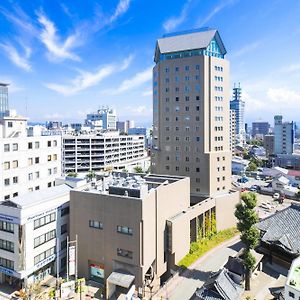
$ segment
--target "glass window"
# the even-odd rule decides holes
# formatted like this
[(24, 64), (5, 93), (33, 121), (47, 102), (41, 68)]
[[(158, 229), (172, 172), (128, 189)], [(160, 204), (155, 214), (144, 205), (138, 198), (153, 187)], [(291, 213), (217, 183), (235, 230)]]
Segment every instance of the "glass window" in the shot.
[(37, 140), (35, 143), (35, 147), (36, 149), (40, 148), (40, 144)]
[(28, 149), (32, 149), (32, 142), (29, 142), (28, 145)]
[(10, 169), (10, 162), (4, 162), (3, 167), (4, 165), (4, 170), (6, 170)]
[(13, 150), (13, 151), (17, 151), (18, 149), (18, 144), (17, 143), (13, 143), (13, 148), (12, 146)]
[(9, 152), (10, 150), (10, 144), (4, 144), (4, 152)]

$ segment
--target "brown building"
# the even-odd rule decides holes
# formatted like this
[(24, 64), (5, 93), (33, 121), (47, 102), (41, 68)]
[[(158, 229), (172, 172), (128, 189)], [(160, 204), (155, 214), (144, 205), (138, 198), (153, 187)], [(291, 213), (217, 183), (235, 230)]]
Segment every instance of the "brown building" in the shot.
[(230, 117), (229, 108), (230, 93), (229, 88), (229, 63), (225, 58), (226, 50), (217, 30), (205, 29), (201, 29), (192, 31), (167, 35), (157, 41), (154, 60), (156, 64), (153, 70), (153, 136), (152, 173), (189, 176), (191, 181), (191, 196), (203, 198), (227, 193), (231, 187)]
[(263, 141), (264, 147), (266, 150), (266, 154), (269, 155), (273, 155), (274, 153), (274, 135), (268, 134), (264, 136), (264, 140)]

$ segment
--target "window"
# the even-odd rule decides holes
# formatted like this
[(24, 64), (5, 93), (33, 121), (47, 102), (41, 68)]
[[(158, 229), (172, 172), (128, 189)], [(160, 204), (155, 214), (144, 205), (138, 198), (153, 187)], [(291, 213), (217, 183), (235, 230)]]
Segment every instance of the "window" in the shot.
[(10, 169), (10, 162), (4, 162), (4, 163), (3, 167), (4, 165), (4, 170), (6, 170)]
[(176, 97), (175, 100), (177, 102), (179, 102), (179, 97)]
[(4, 144), (4, 152), (9, 152), (10, 150), (10, 145), (8, 144)]
[(40, 175), (39, 171), (36, 171), (35, 173), (35, 177), (37, 180), (40, 176)]
[(196, 100), (199, 101), (200, 100), (200, 96), (196, 96)]
[(35, 164), (38, 164), (40, 161), (39, 157), (35, 157)]
[(35, 190), (39, 190), (40, 188), (41, 187), (37, 186), (36, 185)]
[(29, 166), (33, 164), (33, 158), (28, 158), (28, 164)]
[(185, 66), (185, 71), (189, 71), (189, 66)]
[(52, 230), (40, 236), (35, 238), (34, 241), (34, 248), (35, 248), (55, 238), (56, 237), (56, 233), (55, 229), (53, 230)]
[(122, 248), (117, 248), (117, 255), (123, 257), (129, 258), (132, 259), (133, 257), (133, 252), (128, 250), (120, 249)]
[(185, 99), (185, 101), (189, 101), (189, 96), (186, 96)]
[(55, 254), (55, 247), (53, 247), (45, 251), (34, 257), (34, 263), (35, 265), (49, 257)]
[(1, 221), (0, 222), (0, 231), (6, 231), (4, 232), (14, 233), (14, 224), (9, 222)]
[(15, 176), (13, 178), (13, 184), (17, 184), (18, 182), (18, 178), (19, 177)]
[(13, 270), (14, 270), (14, 262), (10, 260), (0, 257), (0, 266), (6, 268)]
[(56, 220), (56, 216), (55, 212), (50, 214), (49, 214), (45, 216), (35, 220), (34, 223), (34, 229), (36, 229), (53, 222)]
[(61, 241), (61, 250), (65, 249), (67, 246), (67, 240), (63, 240), (65, 241)]
[(18, 168), (18, 160), (14, 160), (12, 163), (12, 168)]
[(52, 175), (52, 169), (50, 169), (52, 168), (48, 169), (48, 174), (49, 176)]
[(17, 197), (18, 196), (18, 192), (14, 192), (16, 193), (13, 193), (13, 197)]
[(40, 144), (37, 140), (35, 143), (35, 147), (36, 149), (40, 148)]
[(49, 181), (47, 185), (48, 187), (49, 189), (52, 185), (51, 181), (50, 183)]
[(196, 183), (200, 183), (200, 178), (196, 178)]
[(53, 142), (53, 146), (56, 147), (57, 145), (57, 140), (54, 140)]
[(200, 70), (200, 65), (196, 65), (196, 70)]
[(10, 199), (10, 195), (5, 195), (4, 198), (4, 200), (9, 200)]
[(67, 224), (63, 224), (61, 227), (61, 235), (62, 235), (68, 231), (68, 227)]
[(196, 172), (200, 172), (200, 168), (198, 166), (196, 169)]
[(33, 173), (29, 173), (28, 175), (28, 179), (29, 181), (33, 180)]
[(28, 149), (32, 149), (32, 142), (29, 142), (28, 145)]
[(175, 72), (179, 72), (179, 67), (175, 67)]
[(8, 122), (8, 127), (11, 128), (13, 127), (13, 122)]
[(124, 234), (131, 235), (132, 235), (132, 229), (128, 227), (124, 226), (117, 226), (117, 232)]
[(89, 227), (99, 229), (103, 229), (103, 223), (99, 222), (101, 221), (89, 220)]
[(70, 207), (64, 207), (66, 208), (62, 208), (61, 211), (61, 217), (62, 217), (69, 214), (70, 209), (68, 208)]
[(12, 147), (13, 151), (18, 151), (18, 144), (17, 143), (13, 143), (13, 145), (12, 146), (14, 147)]
[(4, 184), (5, 186), (9, 186), (10, 184), (10, 180), (11, 179), (8, 178), (4, 179)]
[(53, 154), (53, 161), (56, 161), (57, 159), (57, 154)]
[(51, 155), (48, 155), (47, 157), (47, 161), (51, 161)]
[(50, 147), (51, 147), (51, 141), (47, 141), (47, 146)]

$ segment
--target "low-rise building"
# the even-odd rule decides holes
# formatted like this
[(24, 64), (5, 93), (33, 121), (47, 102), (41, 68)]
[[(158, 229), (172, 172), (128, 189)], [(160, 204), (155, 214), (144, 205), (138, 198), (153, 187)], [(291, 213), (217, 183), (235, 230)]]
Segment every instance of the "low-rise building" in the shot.
[(190, 198), (189, 191), (189, 178), (177, 176), (149, 175), (142, 177), (137, 176), (127, 177), (126, 173), (115, 174), (114, 177), (109, 178), (93, 190), (85, 191), (71, 191), (70, 209), (71, 213), (70, 220), (71, 239), (78, 235), (78, 249), (79, 275), (97, 282), (106, 283), (107, 299), (115, 292), (120, 293), (126, 292), (134, 284), (136, 288), (146, 291), (149, 299), (149, 291), (153, 292), (159, 288), (161, 276), (169, 271), (189, 251), (190, 237), (190, 227), (188, 210)]
[(300, 299), (300, 257), (296, 257), (298, 258), (294, 259), (290, 268), (287, 278), (284, 291), (284, 298), (285, 300), (289, 300)]
[(135, 165), (140, 161), (147, 159), (147, 153), (145, 149), (145, 137), (142, 135), (121, 135), (116, 131), (114, 132), (107, 132), (99, 134), (93, 133), (89, 134), (71, 135), (63, 135), (63, 172), (66, 174), (70, 172), (85, 173), (90, 170), (99, 171), (115, 168), (121, 169), (125, 168), (129, 165)]
[(247, 168), (250, 162), (249, 160), (241, 159), (243, 158), (237, 156), (232, 158), (232, 162), (231, 166), (232, 170), (232, 174), (239, 175), (245, 174)]

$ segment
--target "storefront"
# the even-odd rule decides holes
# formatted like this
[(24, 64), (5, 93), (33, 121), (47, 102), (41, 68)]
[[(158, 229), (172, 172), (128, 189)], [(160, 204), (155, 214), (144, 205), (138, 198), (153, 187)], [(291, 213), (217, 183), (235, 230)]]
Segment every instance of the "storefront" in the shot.
[(104, 275), (105, 277), (104, 268), (104, 264), (96, 264), (90, 263), (89, 265), (89, 269), (90, 279), (94, 281), (99, 283), (104, 284)]

